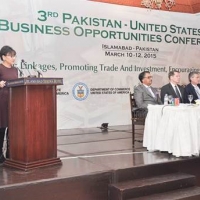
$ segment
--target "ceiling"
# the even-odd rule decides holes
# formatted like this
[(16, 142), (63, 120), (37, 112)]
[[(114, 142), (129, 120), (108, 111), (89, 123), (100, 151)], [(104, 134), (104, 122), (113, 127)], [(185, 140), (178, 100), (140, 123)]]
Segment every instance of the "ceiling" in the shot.
[[(170, 11), (175, 12), (193, 13), (199, 13), (200, 11), (200, 0), (176, 0), (176, 5), (172, 7)], [(145, 8), (144, 6), (141, 6), (141, 0), (90, 0), (93, 1), (107, 3), (123, 5)], [(163, 3), (161, 10), (169, 11), (166, 9), (164, 4)]]

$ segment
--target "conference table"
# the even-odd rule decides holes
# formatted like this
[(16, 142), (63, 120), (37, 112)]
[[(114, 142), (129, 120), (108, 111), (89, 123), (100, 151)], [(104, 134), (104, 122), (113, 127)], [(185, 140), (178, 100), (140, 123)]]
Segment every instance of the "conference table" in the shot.
[(143, 142), (143, 146), (147, 148), (147, 150), (152, 151), (162, 151), (170, 153), (176, 157), (185, 156), (198, 156), (200, 151), (200, 106), (195, 104), (190, 105), (188, 104), (180, 104), (179, 106), (163, 105), (148, 105), (148, 112), (145, 123)]

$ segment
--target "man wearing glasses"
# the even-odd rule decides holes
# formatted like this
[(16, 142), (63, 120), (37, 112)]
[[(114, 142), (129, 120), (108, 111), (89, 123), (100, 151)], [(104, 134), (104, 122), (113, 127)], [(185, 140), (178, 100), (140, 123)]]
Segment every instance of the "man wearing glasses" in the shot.
[(139, 74), (139, 79), (142, 84), (137, 86), (138, 87), (134, 88), (134, 96), (136, 103), (137, 107), (140, 108), (147, 108), (148, 104), (152, 104), (154, 105), (158, 104), (162, 104), (161, 99), (160, 99), (158, 90), (155, 88), (151, 87), (152, 81), (152, 76), (149, 71), (145, 71)]

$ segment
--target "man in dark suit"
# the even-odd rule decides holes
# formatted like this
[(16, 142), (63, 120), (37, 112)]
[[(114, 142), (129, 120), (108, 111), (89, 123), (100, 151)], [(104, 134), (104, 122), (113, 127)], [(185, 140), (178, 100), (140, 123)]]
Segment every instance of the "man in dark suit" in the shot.
[(156, 88), (151, 87), (152, 81), (152, 76), (149, 71), (145, 71), (139, 74), (139, 79), (142, 84), (137, 86), (138, 87), (134, 88), (134, 96), (136, 103), (137, 107), (140, 108), (147, 108), (148, 104), (154, 104), (152, 105), (158, 104), (162, 104), (161, 99), (160, 101), (159, 93)]
[(178, 85), (180, 81), (180, 72), (175, 70), (174, 71), (170, 71), (168, 75), (169, 80), (169, 84), (164, 85), (161, 89), (161, 100), (164, 104), (164, 98), (165, 94), (170, 95), (172, 95), (174, 99), (175, 98), (179, 98), (180, 102), (180, 103), (184, 103), (184, 88), (182, 86)]
[(193, 98), (192, 103), (195, 103), (195, 100), (200, 99), (200, 87), (199, 80), (200, 82), (200, 77), (198, 72), (190, 72), (188, 76), (188, 77), (190, 83), (185, 87), (184, 99), (185, 103), (189, 103), (188, 96), (189, 95), (193, 95)]

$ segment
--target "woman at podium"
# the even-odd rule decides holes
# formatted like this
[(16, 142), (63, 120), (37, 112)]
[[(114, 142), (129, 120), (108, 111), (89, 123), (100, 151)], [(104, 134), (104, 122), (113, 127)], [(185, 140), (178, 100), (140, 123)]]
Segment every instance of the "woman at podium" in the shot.
[(6, 157), (9, 157), (9, 153), (8, 130), (8, 107), (9, 91), (7, 87), (6, 86), (6, 81), (18, 78), (18, 72), (17, 68), (14, 67), (14, 65), (16, 57), (16, 51), (12, 48), (8, 46), (3, 46), (0, 51), (0, 58), (2, 61), (0, 65), (0, 163), (3, 163), (5, 160), (5, 158), (3, 154), (3, 145), (5, 133), (6, 133), (7, 139), (7, 146)]

